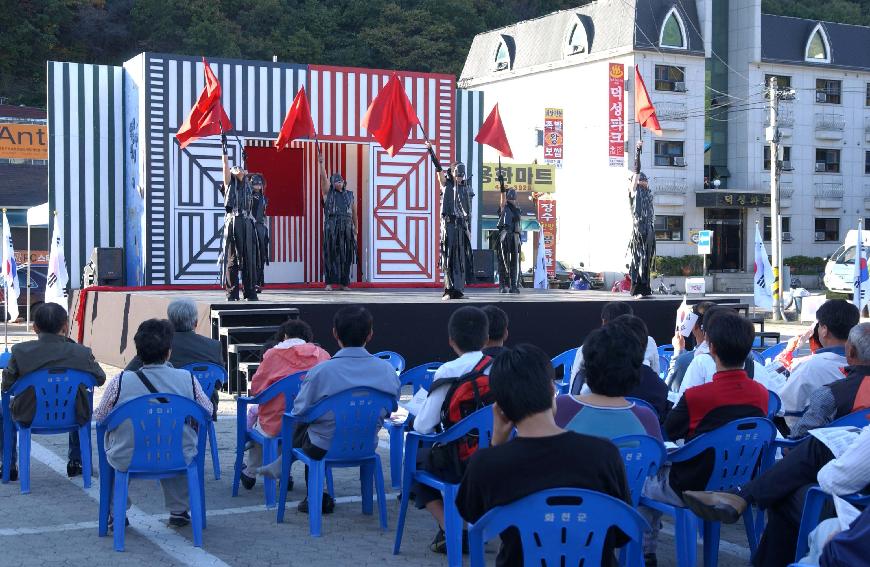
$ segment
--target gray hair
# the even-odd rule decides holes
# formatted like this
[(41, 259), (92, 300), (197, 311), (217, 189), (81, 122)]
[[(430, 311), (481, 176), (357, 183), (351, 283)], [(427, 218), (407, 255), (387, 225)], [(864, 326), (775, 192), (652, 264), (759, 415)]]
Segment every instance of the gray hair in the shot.
[(849, 333), (848, 337), (848, 341), (854, 349), (857, 359), (866, 363), (870, 363), (870, 323), (865, 322), (854, 326)]
[(167, 309), (167, 315), (176, 332), (184, 332), (193, 330), (196, 326), (198, 321), (198, 314), (196, 306), (192, 300), (185, 298), (172, 300)]

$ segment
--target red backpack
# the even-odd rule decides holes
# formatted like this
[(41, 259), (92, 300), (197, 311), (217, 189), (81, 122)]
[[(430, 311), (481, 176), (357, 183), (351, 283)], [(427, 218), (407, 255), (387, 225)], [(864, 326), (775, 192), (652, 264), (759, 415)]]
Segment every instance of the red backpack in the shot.
[[(435, 382), (432, 391), (442, 388), (448, 388), (440, 413), (440, 423), (437, 429), (441, 432), (445, 431), (469, 415), (486, 406), (491, 405), (494, 401), (489, 385), (489, 376), (485, 373), (491, 365), (493, 360), (491, 356), (484, 355), (472, 370), (458, 377), (440, 379)], [(472, 433), (452, 443), (458, 450), (457, 456), (460, 464), (464, 464), (478, 448), (478, 435)]]

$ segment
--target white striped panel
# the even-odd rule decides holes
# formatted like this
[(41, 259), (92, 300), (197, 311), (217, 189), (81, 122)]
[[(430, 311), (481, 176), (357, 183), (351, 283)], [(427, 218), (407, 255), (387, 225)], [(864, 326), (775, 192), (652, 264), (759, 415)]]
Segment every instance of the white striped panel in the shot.
[[(281, 82), (283, 74), (278, 67), (272, 69), (272, 97), (273, 101), (271, 130), (275, 132), (279, 132), (282, 121), (286, 112), (286, 107), (289, 103), (285, 100), (281, 100)], [(289, 85), (287, 91), (293, 90)]]
[[(247, 97), (247, 111), (245, 120), (246, 130), (256, 130), (257, 126), (255, 122), (255, 106), (258, 102), (256, 95), (256, 86), (255, 81), (256, 69), (252, 66), (247, 67), (247, 87), (244, 96)], [(242, 83), (237, 86), (238, 91), (242, 89)]]
[[(438, 107), (436, 82), (434, 80), (430, 80), (428, 92), (428, 98), (427, 107), (430, 109), (428, 113), (428, 118), (427, 133), (430, 137), (430, 139), (436, 139), (440, 138), (437, 129), (437, 122), (439, 106)], [(439, 157), (444, 161), (450, 162), (451, 156), (441, 154), (441, 148), (439, 148)]]
[[(69, 189), (64, 183), (64, 176), (66, 165), (64, 159), (64, 139), (68, 137), (70, 131), (65, 120), (63, 103), (66, 90), (63, 83), (63, 63), (53, 62), (53, 84), (49, 86), (49, 96), (54, 96), (52, 114), (49, 118), (49, 131), (50, 142), (54, 149), (53, 157), (54, 163), (48, 165), (54, 168), (54, 186), (48, 188), (54, 197), (54, 207), (64, 222), (65, 207), (64, 196)], [(69, 243), (65, 242), (67, 259), (71, 257), (69, 253)]]
[(244, 129), (246, 122), (244, 119), (244, 112), (242, 86), (242, 75), (245, 68), (241, 65), (236, 64), (234, 67), (235, 72), (234, 73), (235, 81), (234, 85), (235, 95), (235, 102), (232, 106), (233, 110), (233, 125), (235, 130), (240, 131)]
[(367, 111), (369, 103), (369, 89), (368, 76), (360, 72), (359, 77), (358, 105), (359, 113), (359, 136), (365, 138), (368, 134), (367, 129), (362, 126), (361, 121)]
[(347, 115), (347, 133), (348, 137), (355, 137), (359, 118), (356, 111), (357, 105), (357, 95), (356, 86), (359, 75), (358, 73), (353, 72), (348, 74), (347, 82), (348, 86), (347, 95), (347, 102), (343, 107)]
[(331, 81), (332, 77), (330, 72), (324, 72), (321, 76), (322, 82), (323, 98), (324, 102), (323, 107), (323, 124), (322, 126), (324, 135), (333, 134), (332, 119), (332, 113), (328, 102), (329, 98), (332, 93)]
[(316, 129), (319, 134), (325, 133), (320, 120), (320, 106), (317, 102), (319, 94), (320, 84), (320, 71), (312, 71), (309, 76), (310, 80), (310, 87), (309, 92), (310, 102), (310, 106), (312, 114), (312, 119)]
[(222, 89), (221, 101), (224, 109), (234, 126), (235, 126), (233, 104), (230, 99), (231, 95), (231, 84), (233, 83), (232, 66), (228, 64), (223, 64), (219, 66), (221, 69), (220, 78)]
[(259, 119), (259, 132), (269, 132), (268, 118), (267, 114), (270, 110), (268, 103), (268, 69), (265, 67), (260, 67), (258, 81), (248, 87), (251, 94), (259, 93), (259, 108), (260, 112)]
[(84, 103), (84, 136), (82, 148), (83, 158), (80, 164), (84, 173), (84, 182), (83, 193), (85, 221), (82, 226), (86, 253), (94, 247), (94, 232), (93, 228), (94, 210), (94, 192), (95, 182), (93, 173), (94, 151), (93, 127), (94, 123), (94, 106), (99, 102), (94, 98), (93, 81), (94, 65), (81, 65), (82, 74), (81, 79), (83, 85)]
[(72, 252), (69, 259), (71, 279), (81, 273), (83, 259), (80, 257), (79, 248), (81, 227), (85, 226), (80, 218), (78, 207), (79, 201), (82, 197), (81, 192), (85, 189), (79, 186), (79, 167), (82, 161), (79, 151), (83, 142), (78, 124), (78, 87), (80, 79), (79, 71), (81, 65), (73, 64), (68, 64), (69, 76), (69, 116), (67, 116), (70, 148), (68, 169), (70, 182), (69, 194), (70, 208), (69, 215), (70, 229), (70, 242), (66, 245)]
[(347, 120), (347, 113), (345, 113), (343, 81), (344, 73), (338, 71), (335, 75), (335, 83), (333, 91), (335, 98), (335, 104), (337, 116), (335, 118), (334, 134), (340, 136), (344, 134), (343, 122)]
[[(116, 169), (123, 168), (123, 162), (115, 159), (117, 145), (123, 146), (123, 137), (118, 141), (116, 137), (115, 147), (109, 147), (109, 132), (108, 128), (109, 112), (115, 113), (115, 108), (123, 105), (115, 105), (109, 106), (108, 102), (104, 97), (98, 96), (94, 99), (99, 117), (99, 126), (100, 154), (99, 158), (100, 168), (98, 183), (99, 199), (100, 206), (95, 222), (99, 222), (101, 239), (100, 245), (108, 246), (110, 242), (109, 233), (109, 215), (115, 212), (109, 210), (109, 192), (113, 190), (116, 192), (116, 199), (123, 194), (123, 184), (116, 186), (116, 180), (108, 177), (110, 158), (115, 163)], [(98, 75), (98, 87), (99, 93), (107, 93), (110, 69), (104, 66), (98, 66), (94, 68)], [(117, 90), (117, 96), (122, 99), (122, 93)], [(115, 81), (115, 73), (113, 72), (110, 80)]]

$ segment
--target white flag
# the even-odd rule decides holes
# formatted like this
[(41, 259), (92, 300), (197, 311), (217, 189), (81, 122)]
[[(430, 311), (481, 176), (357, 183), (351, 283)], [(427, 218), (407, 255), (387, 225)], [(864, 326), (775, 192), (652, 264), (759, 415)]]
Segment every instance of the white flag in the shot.
[(853, 295), (853, 302), (860, 311), (864, 308), (870, 298), (870, 277), (868, 277), (867, 256), (867, 252), (863, 244), (863, 238), (862, 221), (859, 220), (854, 261), (853, 286), (854, 290)]
[(756, 223), (754, 274), (754, 302), (755, 306), (767, 309), (773, 308), (773, 290), (774, 277), (772, 268), (763, 243), (761, 234), (758, 226)]
[(548, 289), (548, 284), (546, 254), (543, 229), (541, 230), (534, 275), (534, 288), (539, 289)]
[(66, 294), (66, 287), (69, 279), (65, 263), (63, 236), (59, 219), (55, 214), (54, 221), (53, 232), (50, 250), (45, 297), (45, 301), (56, 303), (68, 310), (68, 304)]
[(0, 266), (0, 277), (4, 290), (4, 296), (6, 300), (6, 310), (10, 321), (16, 321), (19, 315), (18, 302), (18, 298), (20, 295), (20, 289), (12, 239), (11, 232), (6, 213), (4, 211), (3, 216), (3, 226), (2, 235), (4, 243), (2, 253), (2, 266)]
[(684, 296), (683, 300), (678, 308), (676, 316), (676, 328), (683, 337), (688, 337), (694, 328), (699, 318), (694, 312), (692, 307), (687, 304), (686, 296)]

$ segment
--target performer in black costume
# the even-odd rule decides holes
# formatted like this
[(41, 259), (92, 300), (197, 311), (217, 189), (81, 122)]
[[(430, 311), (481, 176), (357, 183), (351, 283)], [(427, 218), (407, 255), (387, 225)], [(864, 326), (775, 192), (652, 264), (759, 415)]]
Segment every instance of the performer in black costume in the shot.
[(268, 218), (266, 215), (267, 199), (265, 195), (266, 180), (261, 173), (251, 173), (249, 177), (252, 189), (252, 196), (253, 200), (252, 211), (252, 216), (254, 220), (258, 244), (258, 272), (259, 278), (256, 284), (256, 290), (259, 294), (264, 286), (264, 275), (265, 265), (270, 264), (269, 251), (270, 235), (268, 223)]
[(458, 162), (454, 163), (445, 174), (431, 144), (427, 140), (426, 145), (438, 175), (441, 188), (441, 235), (440, 239), (441, 267), (444, 274), (444, 287), (443, 300), (464, 298), (467, 268), (472, 265), (472, 255), (470, 233), (471, 200), (473, 193), (468, 183), (465, 164)]
[(230, 168), (227, 155), (227, 145), (226, 136), (222, 134), (224, 184), (220, 186), (220, 191), (224, 198), (225, 220), (221, 252), (219, 262), (222, 268), (222, 282), (226, 290), (228, 301), (239, 301), (239, 271), (241, 271), (245, 300), (257, 301), (256, 284), (260, 281), (257, 236), (254, 220), (252, 216), (253, 197), (251, 185), (245, 170), (237, 166)]
[(322, 201), (324, 209), (323, 258), (326, 286), (325, 290), (330, 291), (337, 287), (347, 291), (350, 280), (350, 271), (356, 255), (357, 229), (355, 210), (354, 195), (346, 186), (345, 179), (338, 173), (334, 173), (331, 178), (327, 177), (323, 156), (319, 155)]
[(633, 219), (632, 238), (629, 247), (631, 257), (629, 269), (629, 275), (631, 282), (631, 295), (646, 297), (652, 294), (650, 285), (651, 275), (651, 266), (655, 253), (656, 246), (654, 224), (655, 215), (654, 211), (653, 196), (649, 187), (648, 178), (640, 169), (640, 160), (643, 142), (638, 140), (636, 148), (634, 173), (629, 191), (629, 196)]
[(521, 245), (520, 236), (521, 210), (516, 206), (517, 200), (517, 194), (516, 189), (506, 189), (503, 178), (500, 173), (499, 177), (501, 194), (500, 201), (498, 228), (498, 248), (500, 293), (509, 293), (519, 294), (521, 270), (520, 265), (520, 253)]

